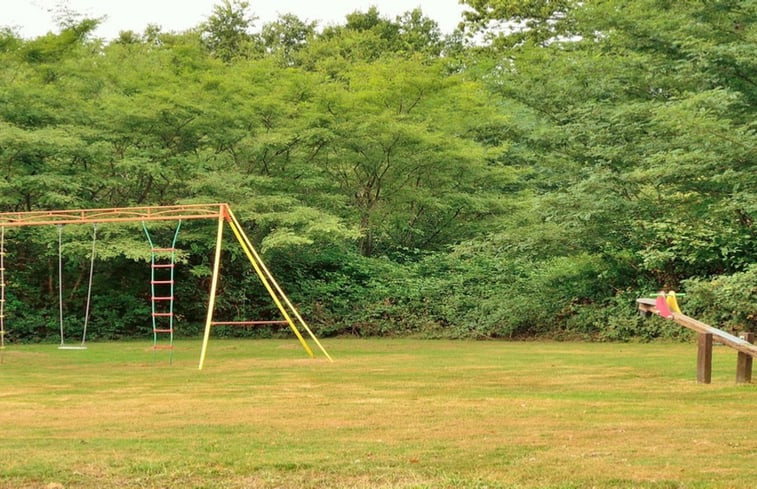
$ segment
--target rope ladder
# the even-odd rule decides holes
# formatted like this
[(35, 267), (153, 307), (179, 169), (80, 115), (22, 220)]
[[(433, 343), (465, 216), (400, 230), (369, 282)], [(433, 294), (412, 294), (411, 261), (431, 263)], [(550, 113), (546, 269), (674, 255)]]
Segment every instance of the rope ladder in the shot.
[[(167, 248), (156, 247), (145, 223), (141, 223), (150, 246), (151, 254), (151, 276), (150, 280), (151, 290), (151, 312), (153, 336), (153, 350), (169, 350), (170, 354), (169, 361), (172, 365), (173, 353), (174, 328), (175, 278), (176, 244), (181, 226), (181, 220), (179, 220), (173, 235), (171, 246)], [(167, 335), (168, 344), (159, 342), (159, 337), (166, 337), (162, 335)]]

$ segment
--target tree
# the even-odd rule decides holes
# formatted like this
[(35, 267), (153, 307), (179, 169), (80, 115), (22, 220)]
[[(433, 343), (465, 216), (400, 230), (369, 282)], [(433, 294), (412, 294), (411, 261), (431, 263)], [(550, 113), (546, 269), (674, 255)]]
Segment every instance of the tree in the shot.
[[(496, 41), (487, 46), (466, 44), (458, 34), (441, 42), (437, 25), (416, 9), (390, 20), (374, 9), (349, 15), (345, 23), (316, 32), (314, 24), (287, 14), (253, 35), (248, 3), (231, 0), (218, 4), (206, 23), (188, 31), (167, 33), (152, 25), (141, 34), (126, 32), (108, 45), (91, 37), (92, 21), (77, 20), (48, 35), (26, 41), (7, 29), (0, 32), (0, 202), (3, 211), (228, 201), (293, 294), (328, 331), (402, 332), (414, 329), (457, 337), (574, 333), (612, 339), (661, 334), (659, 328), (639, 323), (629, 306), (636, 295), (667, 285), (691, 284), (701, 306), (718, 282), (740, 287), (754, 275), (755, 237), (755, 83), (755, 1), (613, 2), (470, 0), (469, 29), (485, 29)], [(112, 336), (140, 332), (140, 274), (149, 250), (128, 228), (103, 228), (101, 280), (119, 285), (112, 294), (98, 297)], [(34, 304), (25, 320), (29, 337), (42, 337), (50, 306), (54, 231), (22, 233), (23, 249), (13, 249), (14, 259), (27, 270), (17, 297)], [(188, 224), (182, 245), (191, 250), (179, 295), (206, 288), (213, 230)], [(228, 314), (266, 317), (272, 313), (249, 298), (262, 291), (233, 263), (246, 257), (229, 251), (228, 279), (242, 285), (242, 292), (219, 299)], [(65, 251), (68, 279), (76, 283), (88, 232), (71, 230)], [(708, 313), (738, 324), (746, 316), (708, 309)], [(200, 306), (187, 311), (187, 322), (202, 322)]]
[(472, 8), (463, 12), (465, 23), (472, 34), (482, 32), (499, 46), (506, 47), (517, 46), (524, 42), (542, 45), (562, 36), (569, 36), (573, 34), (570, 14), (582, 3), (575, 0), (527, 0), (523, 1), (505, 0), (461, 0), (462, 3)]
[(738, 55), (755, 49), (754, 30), (742, 28), (755, 20), (755, 2), (637, 2), (465, 2), (475, 7), (477, 14), (469, 19), (478, 27), (490, 20), (527, 22), (525, 30), (510, 34), (494, 31), (505, 40), (480, 54), (495, 68), (485, 75), (505, 103), (522, 113), (507, 130), (514, 140), (505, 158), (524, 168), (536, 197), (504, 231), (484, 240), (492, 252), (508, 248), (531, 255), (530, 279), (562, 275), (562, 257), (592, 265), (600, 290), (583, 287), (578, 280), (561, 298), (553, 297), (550, 302), (563, 305), (562, 322), (589, 331), (605, 328), (601, 321), (633, 323), (622, 299), (662, 286), (677, 288), (687, 278), (739, 272), (752, 263), (756, 244), (753, 221), (753, 195), (755, 135), (747, 121), (753, 117), (755, 90), (748, 73), (754, 72), (753, 58)]
[(292, 14), (285, 14), (279, 16), (278, 20), (264, 24), (261, 34), (262, 41), (269, 52), (280, 57), (284, 65), (289, 66), (296, 64), (295, 54), (303, 48), (307, 42), (313, 38), (317, 24), (317, 22), (307, 22), (300, 19), (296, 16)]
[(249, 2), (242, 0), (223, 0), (218, 4), (214, 5), (213, 12), (201, 27), (202, 39), (207, 49), (215, 56), (227, 62), (238, 56), (243, 56), (254, 38), (250, 32), (256, 18), (248, 13)]
[(425, 52), (435, 56), (440, 55), (442, 48), (442, 34), (437, 22), (430, 18), (424, 15), (420, 7), (413, 10), (408, 11), (397, 17), (396, 21), (399, 27), (398, 36), (403, 46), (402, 51), (410, 53)]
[(330, 58), (340, 57), (353, 60), (371, 61), (385, 55), (389, 57), (400, 55), (412, 56), (418, 54), (431, 58), (439, 58), (443, 46), (442, 37), (437, 23), (424, 15), (420, 9), (408, 11), (392, 20), (381, 15), (376, 7), (371, 7), (367, 12), (355, 11), (347, 16), (347, 23), (343, 26), (330, 26), (324, 29), (315, 48), (321, 50), (321, 55)]
[(443, 65), (439, 63), (424, 64), (411, 59), (394, 58), (375, 62), (354, 65), (344, 82), (333, 82), (322, 96), (314, 125), (321, 137), (315, 141), (319, 149), (313, 152), (315, 161), (340, 187), (341, 191), (357, 211), (362, 232), (361, 249), (365, 255), (408, 249), (439, 249), (462, 238), (476, 228), (477, 219), (493, 211), (498, 205), (498, 194), (503, 177), (501, 169), (487, 164), (485, 148), (474, 139), (480, 127), (497, 126), (500, 116), (490, 109), (484, 94), (477, 85), (462, 78), (441, 76)]

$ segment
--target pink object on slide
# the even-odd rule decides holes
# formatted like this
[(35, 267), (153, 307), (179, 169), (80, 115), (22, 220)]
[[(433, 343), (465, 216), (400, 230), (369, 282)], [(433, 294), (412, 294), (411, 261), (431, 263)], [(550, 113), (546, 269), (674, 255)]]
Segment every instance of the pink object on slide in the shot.
[(673, 316), (667, 303), (665, 295), (662, 291), (656, 298), (655, 305), (659, 315), (669, 320)]

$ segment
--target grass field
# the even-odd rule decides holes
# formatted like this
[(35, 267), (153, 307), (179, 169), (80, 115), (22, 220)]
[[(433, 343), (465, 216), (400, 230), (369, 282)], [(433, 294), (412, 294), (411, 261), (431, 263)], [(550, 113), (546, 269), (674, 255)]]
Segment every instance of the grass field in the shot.
[(58, 351), (54, 345), (9, 346), (0, 369), (0, 488), (329, 488), (757, 488), (757, 386), (734, 384), (736, 355), (727, 348), (714, 348), (713, 385), (695, 383), (696, 346), (684, 344), (599, 344), (330, 339), (323, 342), (336, 361), (309, 360), (294, 340), (212, 340), (205, 370), (197, 372), (200, 341), (179, 341), (171, 367), (166, 352), (158, 352), (155, 362), (148, 343), (95, 343), (86, 351)]

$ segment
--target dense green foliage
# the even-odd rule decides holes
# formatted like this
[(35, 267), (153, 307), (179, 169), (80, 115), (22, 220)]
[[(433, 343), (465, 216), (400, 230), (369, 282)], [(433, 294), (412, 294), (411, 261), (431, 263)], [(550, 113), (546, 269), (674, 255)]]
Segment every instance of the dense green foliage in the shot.
[[(712, 2), (467, 0), (465, 31), (446, 36), (418, 9), (389, 20), (374, 8), (348, 15), (344, 24), (323, 28), (288, 14), (258, 29), (247, 1), (219, 2), (205, 23), (185, 32), (169, 33), (152, 26), (143, 33), (125, 32), (109, 43), (92, 37), (97, 20), (67, 20), (58, 32), (26, 40), (6, 29), (0, 32), (0, 211), (229, 201), (285, 288), (321, 334), (409, 334), (462, 337), (545, 335), (614, 339), (679, 334), (659, 321), (642, 321), (634, 312), (633, 298), (664, 288), (688, 289), (691, 311), (734, 329), (757, 329), (755, 276), (757, 192), (755, 108), (757, 104), (757, 1)], [(95, 286), (92, 334), (102, 337), (139, 336), (148, 330), (148, 247), (138, 226), (102, 226)], [(56, 335), (57, 249), (55, 229), (8, 230), (8, 319), (11, 339), (42, 339)], [(178, 294), (181, 330), (192, 335), (203, 318), (214, 224), (192, 223), (180, 237), (183, 259)], [(224, 252), (224, 278), (218, 316), (229, 318), (276, 317), (240, 252), (230, 248)], [(90, 229), (65, 228), (66, 311), (74, 333), (83, 313)]]

